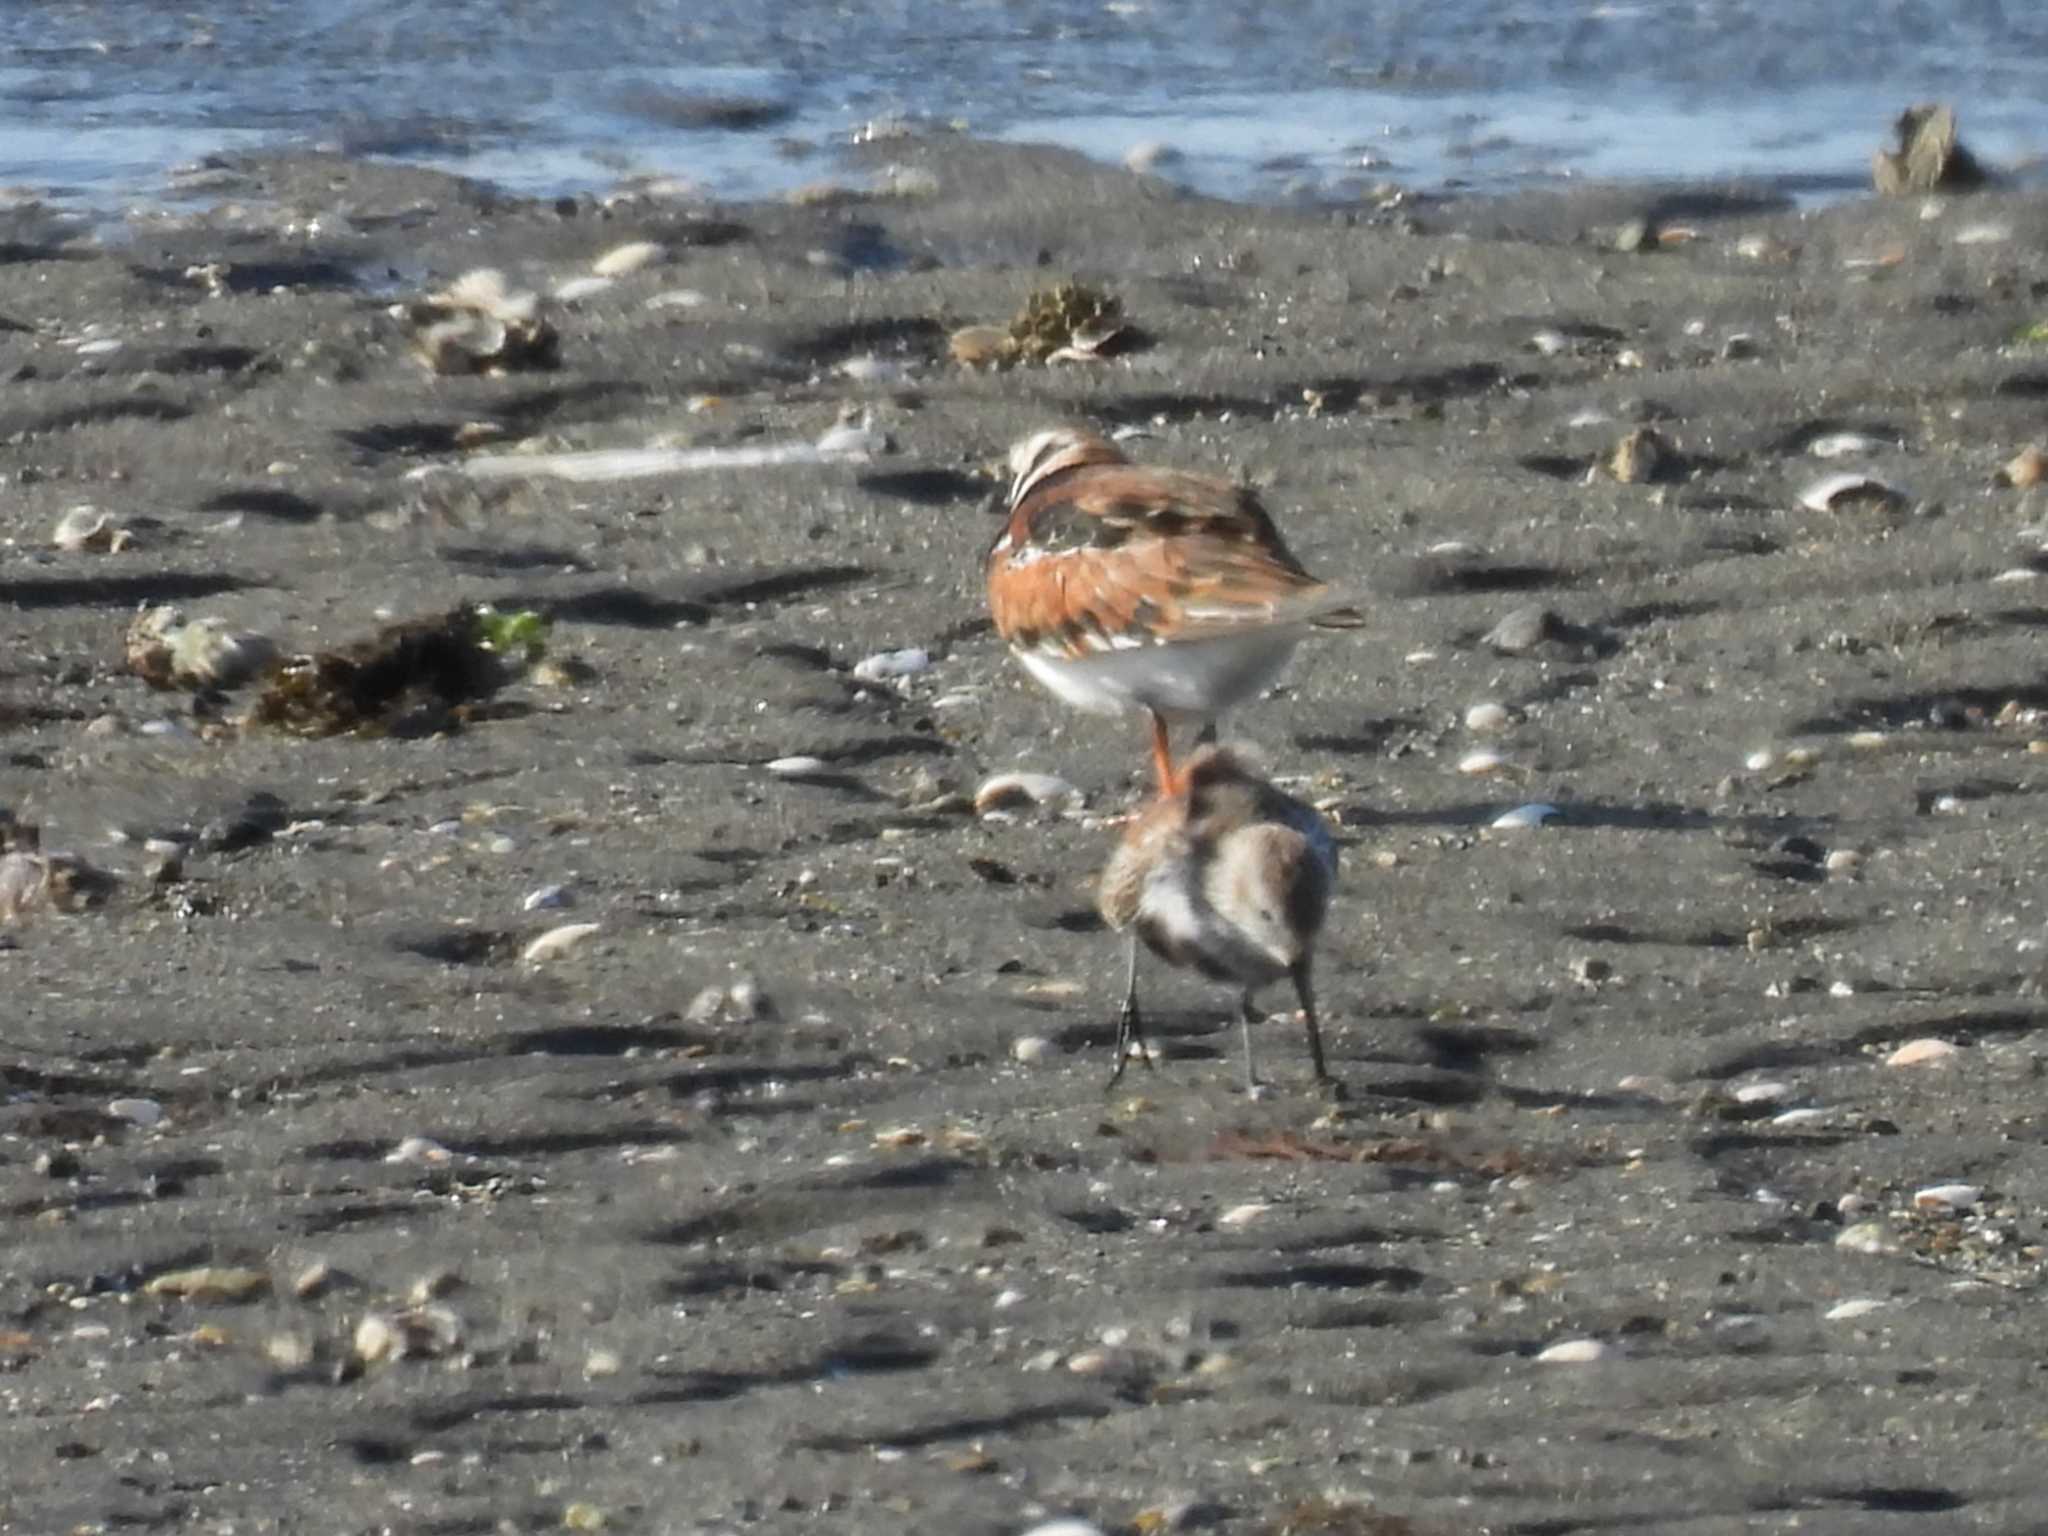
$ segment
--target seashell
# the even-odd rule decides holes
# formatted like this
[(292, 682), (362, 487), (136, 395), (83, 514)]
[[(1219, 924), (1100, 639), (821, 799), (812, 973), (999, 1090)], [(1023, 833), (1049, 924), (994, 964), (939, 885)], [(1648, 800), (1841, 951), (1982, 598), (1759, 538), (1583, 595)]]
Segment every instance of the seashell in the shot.
[(930, 668), (932, 659), (924, 649), (912, 647), (870, 655), (855, 665), (851, 672), (858, 681), (877, 682), (916, 675)]
[(1816, 1123), (1828, 1118), (1831, 1112), (1827, 1109), (1818, 1107), (1805, 1107), (1786, 1110), (1770, 1118), (1769, 1124), (1781, 1127), (1793, 1127)]
[(1474, 776), (1490, 775), (1502, 771), (1507, 765), (1507, 761), (1502, 754), (1491, 749), (1480, 749), (1465, 755), (1456, 765), (1456, 771), (1462, 774)]
[(1563, 814), (1556, 805), (1537, 802), (1516, 807), (1496, 817), (1488, 826), (1497, 829), (1526, 829), (1539, 827), (1551, 820), (1560, 818)]
[(1510, 712), (1500, 703), (1488, 701), (1475, 704), (1468, 708), (1463, 718), (1466, 729), (1476, 732), (1493, 732), (1505, 729), (1511, 722)]
[(1748, 754), (1744, 761), (1745, 770), (1756, 773), (1767, 772), (1775, 766), (1778, 760), (1776, 753), (1769, 749), (1760, 749)]
[(1912, 1204), (1916, 1209), (1925, 1211), (1964, 1210), (1976, 1206), (1982, 1198), (1981, 1187), (1962, 1183), (1947, 1183), (1923, 1188), (1913, 1193)]
[(824, 759), (809, 755), (793, 755), (770, 760), (764, 765), (767, 772), (779, 777), (792, 778), (813, 777), (831, 772), (831, 765)]
[(1128, 170), (1140, 174), (1154, 174), (1163, 167), (1178, 164), (1183, 158), (1182, 153), (1172, 145), (1160, 140), (1144, 140), (1132, 146), (1123, 156), (1123, 163)]
[(163, 1120), (165, 1111), (160, 1103), (152, 1099), (136, 1097), (115, 1098), (107, 1104), (106, 1109), (110, 1116), (144, 1128), (155, 1126)]
[(620, 245), (598, 256), (592, 263), (592, 272), (599, 277), (615, 278), (639, 271), (662, 261), (666, 255), (666, 248), (657, 242), (649, 240), (637, 240)]
[(1887, 510), (1902, 508), (1907, 500), (1906, 494), (1898, 488), (1871, 475), (1852, 472), (1844, 472), (1824, 477), (1808, 486), (1799, 496), (1800, 505), (1813, 511), (1844, 511), (1859, 507)]
[(1014, 360), (1018, 352), (1017, 345), (1007, 328), (988, 325), (970, 325), (954, 332), (949, 338), (948, 351), (955, 362), (968, 367), (983, 367), (1000, 365)]
[(1886, 1057), (1885, 1064), (1891, 1067), (1903, 1067), (1933, 1065), (1947, 1062), (1958, 1054), (1958, 1048), (1951, 1042), (1935, 1037), (1923, 1037), (1901, 1045)]
[(1219, 1214), (1215, 1219), (1218, 1226), (1232, 1228), (1245, 1226), (1265, 1214), (1271, 1207), (1268, 1203), (1255, 1201), (1235, 1206)]
[(820, 437), (814, 445), (816, 452), (823, 458), (865, 463), (892, 450), (887, 434), (874, 429), (870, 413), (861, 412), (857, 414), (846, 414)]
[(870, 355), (864, 355), (847, 359), (838, 364), (834, 371), (856, 382), (875, 384), (892, 384), (899, 383), (910, 377), (912, 371), (907, 363), (899, 359), (888, 359)]
[(1898, 445), (1867, 434), (1851, 431), (1838, 431), (1817, 436), (1808, 443), (1807, 450), (1812, 456), (1828, 459), (1870, 454), (1890, 450)]
[(976, 813), (984, 815), (992, 811), (1028, 806), (1047, 809), (1064, 810), (1078, 807), (1082, 797), (1079, 789), (1067, 780), (1053, 774), (1032, 772), (1009, 772), (995, 775), (983, 782), (976, 792), (974, 802)]
[(1563, 332), (1553, 329), (1545, 329), (1534, 333), (1529, 340), (1529, 347), (1540, 355), (1547, 356), (1555, 356), (1568, 352), (1572, 346), (1570, 340)]
[(645, 305), (648, 309), (687, 308), (701, 307), (709, 302), (708, 296), (699, 290), (691, 289), (669, 289), (656, 294), (647, 299)]
[(1019, 1037), (1013, 1041), (1010, 1049), (1013, 1060), (1025, 1065), (1035, 1065), (1046, 1059), (1053, 1050), (1053, 1042), (1043, 1036), (1028, 1035)]
[(539, 887), (527, 895), (522, 902), (522, 910), (528, 912), (547, 909), (563, 909), (574, 905), (574, 896), (567, 886), (557, 883)]
[(1791, 1084), (1779, 1081), (1767, 1081), (1743, 1085), (1733, 1090), (1732, 1097), (1737, 1104), (1756, 1104), (1777, 1102), (1789, 1097), (1793, 1091)]
[(1888, 1235), (1882, 1223), (1874, 1220), (1854, 1224), (1843, 1229), (1834, 1240), (1834, 1246), (1845, 1251), (1874, 1255), (1888, 1254), (1896, 1251), (1897, 1245)]
[(600, 930), (601, 924), (594, 922), (580, 922), (561, 925), (542, 934), (530, 942), (522, 952), (522, 959), (529, 964), (540, 964), (563, 954)]
[(407, 1136), (383, 1160), (388, 1164), (412, 1163), (426, 1167), (448, 1163), (453, 1155), (448, 1148), (437, 1142), (423, 1136)]
[(70, 552), (90, 551), (113, 552), (125, 546), (133, 538), (121, 523), (110, 514), (90, 504), (80, 504), (70, 508), (61, 517), (52, 535), (52, 542), (57, 548)]
[(1825, 1320), (1852, 1320), (1863, 1317), (1884, 1309), (1891, 1305), (1889, 1301), (1873, 1298), (1851, 1298), (1839, 1302), (1824, 1314)]
[(1606, 469), (1617, 482), (1628, 484), (1642, 484), (1657, 478), (1672, 457), (1669, 443), (1651, 427), (1638, 427), (1623, 436), (1606, 459)]
[(2012, 228), (2008, 225), (1997, 223), (1979, 223), (1967, 226), (1955, 232), (1951, 238), (1953, 244), (1964, 246), (2001, 243), (2011, 240), (2013, 236)]
[(615, 286), (615, 278), (602, 275), (585, 275), (564, 280), (555, 286), (552, 297), (560, 303), (574, 303), (597, 296)]
[(184, 686), (231, 688), (258, 675), (279, 659), (279, 648), (268, 637), (254, 632), (231, 630), (221, 619), (204, 617), (184, 626), (171, 642), (171, 678)]
[(1597, 1339), (1582, 1338), (1561, 1341), (1545, 1348), (1534, 1357), (1539, 1363), (1591, 1363), (1607, 1358), (1612, 1352), (1611, 1347)]
[(79, 342), (74, 349), (77, 355), (81, 357), (105, 356), (121, 349), (124, 344), (119, 338), (98, 338)]
[(1863, 862), (1863, 855), (1855, 849), (1835, 849), (1828, 852), (1824, 862), (1825, 871), (1834, 874), (1846, 874), (1853, 873), (1860, 868)]
[(1996, 477), (1999, 484), (2020, 489), (2030, 488), (2048, 477), (2048, 456), (2039, 447), (2029, 446), (2023, 449), (2003, 466)]
[(247, 1300), (270, 1289), (270, 1277), (266, 1271), (248, 1267), (207, 1265), (199, 1267), (161, 1272), (143, 1285), (144, 1294), (185, 1299), (197, 1302), (234, 1302)]

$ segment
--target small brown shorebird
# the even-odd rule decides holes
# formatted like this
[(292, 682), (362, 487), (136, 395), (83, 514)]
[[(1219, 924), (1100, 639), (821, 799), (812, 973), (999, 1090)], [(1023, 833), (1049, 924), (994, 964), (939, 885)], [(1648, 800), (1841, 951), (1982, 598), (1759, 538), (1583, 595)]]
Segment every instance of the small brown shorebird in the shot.
[(1291, 978), (1304, 1017), (1315, 1080), (1329, 1084), (1311, 981), (1312, 950), (1326, 916), (1339, 857), (1328, 827), (1315, 809), (1275, 787), (1232, 748), (1205, 744), (1193, 751), (1178, 773), (1178, 785), (1131, 821), (1098, 881), (1098, 909), (1112, 928), (1129, 933), (1128, 984), (1118, 1020), (1112, 1086), (1120, 1079), (1134, 1044), (1151, 1061), (1144, 1044), (1136, 989), (1139, 942), (1166, 961), (1240, 989), (1246, 1091), (1255, 1089), (1250, 1025), (1262, 1018), (1252, 1003), (1256, 990), (1283, 977)]
[(1063, 427), (1039, 432), (1011, 448), (1008, 520), (986, 557), (987, 593), (996, 629), (1033, 678), (1072, 706), (1101, 714), (1141, 707), (1150, 717), (1156, 784), (1163, 795), (1176, 787), (1168, 725), (1190, 719), (1200, 722), (1202, 741), (1212, 740), (1218, 715), (1270, 688), (1309, 629), (1356, 627), (1365, 619), (1335, 587), (1312, 576), (1296, 559), (1252, 490), (1215, 477), (1133, 464), (1110, 441)]

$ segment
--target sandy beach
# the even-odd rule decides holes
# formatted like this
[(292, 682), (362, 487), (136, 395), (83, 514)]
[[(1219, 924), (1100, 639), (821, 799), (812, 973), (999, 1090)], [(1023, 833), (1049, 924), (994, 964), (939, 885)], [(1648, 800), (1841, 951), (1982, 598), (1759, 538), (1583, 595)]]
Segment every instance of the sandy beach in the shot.
[[(2041, 1528), (2038, 1294), (2048, 1259), (2042, 998), (2048, 494), (2002, 475), (2048, 414), (2048, 199), (1998, 191), (1798, 210), (1740, 189), (1583, 188), (1504, 199), (1279, 210), (1215, 202), (1065, 154), (946, 137), (897, 139), (800, 201), (718, 206), (667, 194), (525, 203), (440, 174), (317, 155), (221, 161), (194, 199), (101, 240), (32, 205), (0, 214), (0, 807), (117, 882), (104, 899), (0, 925), (1, 1531), (1015, 1533), (1066, 1515), (1113, 1533), (2007, 1532)], [(1061, 421), (1129, 430), (1132, 457), (1252, 481), (1308, 567), (1373, 593), (1370, 624), (1305, 645), (1284, 687), (1229, 723), (1338, 828), (1345, 868), (1317, 970), (1338, 1105), (1311, 1094), (1299, 1024), (1264, 1027), (1265, 1098), (1242, 1093), (1231, 998), (1192, 977), (1152, 974), (1149, 1023), (1165, 1058), (1104, 1093), (1122, 950), (1094, 915), (1092, 879), (1146, 778), (1139, 724), (1074, 715), (1032, 685), (990, 632), (980, 580), (1008, 443)], [(164, 604), (313, 653), (465, 602), (549, 618), (545, 664), (474, 709), (385, 732), (313, 738), (240, 722), (261, 680), (212, 698), (149, 687), (123, 660), (137, 607)], [(546, 306), (560, 366), (455, 376), (422, 367), (404, 306), (479, 267), (546, 297), (639, 240), (657, 257)], [(1120, 300), (1133, 345), (1105, 359), (968, 369), (948, 342), (1072, 278)], [(548, 456), (657, 447), (681, 467), (636, 479), (557, 479)], [(1069, 781), (1056, 805), (977, 818), (976, 786), (1015, 769)], [(865, 457), (809, 451), (843, 416), (864, 413)], [(108, 521), (74, 550), (51, 534), (81, 504)]]

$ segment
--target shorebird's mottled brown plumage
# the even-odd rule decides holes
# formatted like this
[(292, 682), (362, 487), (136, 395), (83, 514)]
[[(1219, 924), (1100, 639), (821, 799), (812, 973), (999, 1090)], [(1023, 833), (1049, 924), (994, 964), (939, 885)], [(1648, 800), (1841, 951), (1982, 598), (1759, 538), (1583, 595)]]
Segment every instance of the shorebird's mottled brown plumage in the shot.
[(1140, 942), (1166, 961), (1239, 989), (1243, 1024), (1246, 1086), (1254, 1083), (1249, 1025), (1259, 1017), (1252, 1003), (1256, 990), (1284, 976), (1292, 980), (1304, 1015), (1315, 1078), (1329, 1082), (1311, 984), (1312, 953), (1326, 915), (1336, 876), (1338, 855), (1327, 826), (1313, 808), (1271, 784), (1237, 750), (1205, 744), (1187, 758), (1173, 793), (1161, 796), (1131, 822), (1098, 881), (1098, 909), (1112, 928), (1130, 934), (1128, 982), (1118, 1024), (1113, 1084), (1122, 1074), (1130, 1047), (1143, 1041), (1136, 991), (1137, 953)]
[(994, 625), (1028, 672), (1070, 705), (1102, 713), (1141, 707), (1151, 718), (1156, 785), (1164, 793), (1174, 786), (1168, 727), (1176, 718), (1200, 721), (1206, 740), (1219, 714), (1271, 687), (1307, 629), (1353, 627), (1364, 619), (1335, 588), (1304, 569), (1251, 489), (1213, 477), (1132, 464), (1114, 444), (1089, 433), (1054, 428), (1013, 446), (1008, 520), (986, 559), (987, 592)]

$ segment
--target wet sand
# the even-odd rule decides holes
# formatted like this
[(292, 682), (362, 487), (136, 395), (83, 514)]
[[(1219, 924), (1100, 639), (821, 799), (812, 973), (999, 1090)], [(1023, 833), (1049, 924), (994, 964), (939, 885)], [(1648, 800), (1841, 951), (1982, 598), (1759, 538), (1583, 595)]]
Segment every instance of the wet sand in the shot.
[[(1761, 199), (1600, 188), (1500, 202), (1287, 212), (1214, 203), (1064, 156), (939, 139), (878, 146), (916, 195), (763, 206), (520, 204), (440, 176), (316, 157), (241, 163), (187, 216), (98, 247), (30, 209), (0, 224), (1, 804), (124, 880), (106, 906), (15, 923), (0, 954), (2, 1530), (1011, 1532), (1068, 1512), (1115, 1532), (2015, 1531), (2037, 1529), (2043, 1152), (2042, 859), (2041, 494), (1993, 484), (1998, 466), (2048, 431), (2048, 350), (2012, 342), (2048, 310), (2048, 201), (2001, 194), (1790, 212)], [(1298, 1024), (1265, 1027), (1266, 1099), (1241, 1093), (1229, 997), (1186, 976), (1148, 983), (1164, 1060), (1103, 1095), (1120, 945), (1093, 920), (1090, 883), (1145, 768), (1137, 724), (1070, 716), (1019, 674), (986, 625), (978, 575), (1002, 449), (1043, 423), (1146, 427), (1134, 455), (1254, 479), (1307, 565), (1378, 593), (1369, 627), (1304, 648), (1287, 686), (1231, 723), (1340, 826), (1347, 865), (1318, 971), (1339, 1107), (1311, 1096)], [(546, 611), (567, 676), (519, 683), (465, 729), (363, 740), (227, 730), (124, 672), (121, 636), (139, 602), (172, 602), (311, 650), (462, 600)], [(544, 290), (642, 237), (674, 258), (558, 311), (562, 367), (495, 378), (428, 375), (389, 307), (478, 265)], [(431, 475), (494, 423), (492, 449), (810, 442), (851, 403), (895, 444), (884, 457), (586, 484)], [(971, 373), (946, 360), (946, 337), (1071, 274), (1114, 290), (1150, 345), (1111, 363)], [(1013, 767), (1060, 773), (1086, 793), (1082, 813), (978, 822), (955, 794)], [(149, 1282), (201, 1264), (256, 1271), (267, 1288), (239, 1303), (166, 1297)], [(86, 501), (133, 526), (121, 553), (52, 550), (49, 530)], [(1800, 492), (1840, 468), (1894, 481), (1897, 498), (1804, 509)], [(1665, 445), (1658, 477), (1622, 484), (1599, 468), (1638, 425)], [(913, 646), (933, 665), (897, 683), (856, 679), (863, 657)], [(1554, 616), (1508, 655), (1482, 637), (1529, 604)], [(570, 920), (600, 931), (539, 965), (522, 946)], [(1888, 1066), (1897, 1047), (1932, 1037), (1957, 1048), (1931, 1065)], [(1968, 1211), (1915, 1210), (1916, 1190), (1977, 1188)], [(151, 883), (149, 836), (185, 849), (178, 878)], [(1535, 831), (1488, 824), (1531, 801), (1562, 813)], [(1844, 431), (1877, 441), (1832, 463), (1808, 449)], [(872, 354), (908, 371), (865, 382), (837, 370)], [(1492, 736), (1463, 723), (1486, 700), (1511, 712)], [(796, 754), (828, 768), (792, 781), (764, 766)]]

